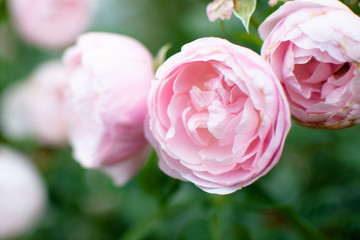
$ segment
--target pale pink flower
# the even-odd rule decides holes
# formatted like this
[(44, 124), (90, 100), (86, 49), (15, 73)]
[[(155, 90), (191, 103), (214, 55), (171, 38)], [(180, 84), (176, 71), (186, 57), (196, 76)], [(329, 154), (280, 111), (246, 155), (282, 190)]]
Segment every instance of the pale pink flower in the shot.
[(228, 19), (230, 19), (233, 13), (234, 9), (234, 1), (232, 0), (214, 0), (213, 2), (209, 3), (206, 10), (207, 10), (207, 14), (210, 21), (213, 22), (219, 18), (223, 20)]
[(272, 7), (275, 6), (278, 2), (278, 0), (271, 0), (267, 3)]
[(10, 149), (0, 146), (0, 239), (11, 239), (24, 234), (35, 226), (42, 217), (46, 207), (47, 200), (45, 187), (42, 179), (30, 160)]
[(93, 12), (93, 0), (10, 0), (8, 2), (11, 16), (15, 26), (20, 35), (27, 41), (32, 44), (37, 46), (56, 50), (61, 49), (73, 43), (76, 37), (87, 29), (91, 23)]
[(262, 48), (262, 55), (271, 65), (282, 83), (290, 105), (292, 114), (295, 120), (302, 125), (310, 127), (335, 129), (347, 127), (360, 123), (360, 40), (360, 18), (339, 1), (333, 0), (297, 0), (286, 3), (266, 19), (259, 28), (260, 35), (265, 41)]
[(46, 145), (63, 145), (67, 140), (67, 124), (66, 115), (65, 92), (67, 88), (67, 72), (64, 66), (59, 61), (52, 61), (41, 64), (25, 81), (20, 81), (8, 87), (5, 91), (2, 99), (1, 118), (1, 126), (4, 133), (8, 138), (19, 140), (30, 137), (35, 139), (40, 143)]
[(88, 33), (79, 37), (77, 44), (65, 53), (64, 59), (71, 72), (71, 76), (69, 80), (70, 89), (69, 104), (71, 109), (69, 135), (74, 152), (74, 158), (84, 166), (90, 168), (102, 168), (111, 176), (118, 185), (125, 184), (140, 168), (148, 156), (149, 146), (144, 136), (144, 120), (147, 111), (146, 101), (154, 73), (152, 67), (152, 57), (149, 51), (140, 43), (132, 38), (120, 35), (107, 33)]
[(149, 115), (149, 125), (146, 129), (146, 135), (158, 152), (160, 168), (169, 175), (175, 178), (190, 181), (206, 192), (220, 194), (228, 194), (250, 184), (268, 172), (276, 165), (282, 152), (284, 141), (290, 127), (290, 115), (287, 102), (278, 80), (267, 63), (257, 54), (250, 50), (218, 38), (202, 38), (183, 46), (182, 51), (168, 59), (157, 71), (152, 86), (148, 101)]

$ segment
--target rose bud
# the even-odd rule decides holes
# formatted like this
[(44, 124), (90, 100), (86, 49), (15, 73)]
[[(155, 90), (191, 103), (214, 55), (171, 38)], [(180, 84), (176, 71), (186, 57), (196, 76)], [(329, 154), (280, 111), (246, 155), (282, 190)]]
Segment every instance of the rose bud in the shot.
[(296, 122), (306, 127), (332, 129), (339, 129), (359, 124), (360, 110), (360, 30), (360, 18), (339, 1), (329, 0), (298, 0), (287, 2), (264, 21), (259, 28), (260, 37), (265, 40), (262, 49), (262, 55), (270, 64), (281, 82), (290, 105), (292, 115)]
[(234, 1), (232, 0), (214, 0), (214, 1), (208, 4), (206, 9), (207, 13), (207, 15), (210, 21), (213, 22), (219, 18), (223, 20), (228, 19), (230, 19), (233, 13), (234, 9)]
[(206, 192), (218, 194), (228, 194), (248, 185), (267, 173), (275, 166), (281, 155), (285, 139), (290, 127), (290, 111), (284, 94), (279, 81), (273, 73), (271, 67), (256, 53), (248, 49), (218, 38), (202, 38), (183, 46), (182, 50), (167, 60), (157, 71), (153, 82), (148, 101), (149, 115), (149, 125), (146, 129), (146, 135), (155, 148), (159, 157), (160, 168), (169, 175), (175, 178), (192, 182)]
[(88, 33), (79, 37), (77, 44), (65, 53), (64, 59), (71, 73), (69, 80), (70, 89), (69, 98), (69, 107), (73, 113), (69, 115), (69, 138), (74, 151), (74, 158), (87, 168), (101, 168), (111, 176), (117, 185), (122, 185), (135, 175), (146, 160), (150, 147), (144, 136), (144, 120), (147, 111), (146, 102), (153, 76), (152, 57), (149, 51), (140, 43), (132, 38), (120, 35), (107, 33)]

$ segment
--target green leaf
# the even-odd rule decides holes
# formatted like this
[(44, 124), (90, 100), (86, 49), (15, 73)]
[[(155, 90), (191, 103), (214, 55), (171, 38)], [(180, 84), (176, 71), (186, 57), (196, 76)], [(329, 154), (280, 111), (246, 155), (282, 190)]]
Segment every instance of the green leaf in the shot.
[(169, 43), (160, 48), (155, 57), (154, 60), (153, 65), (155, 73), (157, 69), (160, 65), (162, 65), (166, 58), (167, 51), (173, 46)]
[(0, 37), (1, 41), (0, 48), (0, 59), (6, 60), (7, 61), (11, 61), (15, 59), (16, 53), (16, 47), (14, 42), (14, 36), (10, 33), (12, 33), (10, 24), (6, 21), (1, 21), (1, 16), (0, 19)]
[(256, 0), (237, 0), (233, 1), (235, 2), (234, 14), (241, 20), (247, 32), (249, 33), (249, 25), (250, 19), (256, 8)]
[(0, 22), (1, 22), (6, 20), (8, 16), (7, 12), (7, 8), (6, 4), (7, 4), (5, 0), (0, 0)]

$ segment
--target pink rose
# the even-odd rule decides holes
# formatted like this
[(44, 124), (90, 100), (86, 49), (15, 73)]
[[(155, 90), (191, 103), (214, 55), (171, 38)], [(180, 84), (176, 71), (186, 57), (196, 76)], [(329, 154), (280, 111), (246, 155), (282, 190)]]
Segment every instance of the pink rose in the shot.
[(40, 66), (24, 81), (17, 82), (11, 86), (5, 91), (2, 101), (1, 115), (2, 125), (2, 129), (6, 136), (13, 139), (20, 140), (29, 137), (33, 137), (42, 144), (49, 145), (60, 145), (65, 143), (67, 139), (67, 125), (66, 114), (65, 93), (67, 86), (67, 72), (64, 66), (60, 62), (54, 61), (44, 63)]
[(152, 67), (152, 57), (148, 50), (139, 42), (129, 37), (107, 33), (88, 33), (79, 37), (77, 44), (66, 52), (64, 58), (71, 72), (71, 76), (69, 80), (70, 88), (70, 107), (74, 113), (70, 115), (70, 127), (69, 134), (71, 143), (74, 149), (74, 158), (84, 166), (90, 168), (102, 168), (111, 176), (118, 185), (124, 184), (140, 169), (147, 157), (149, 150), (149, 145), (144, 136), (144, 120), (147, 110), (146, 101), (154, 73)]
[(8, 2), (10, 10), (16, 29), (22, 37), (30, 43), (34, 45), (51, 49), (61, 49), (71, 44), (79, 34), (86, 30), (89, 26), (92, 18), (92, 4), (93, 0), (10, 0)]
[(47, 200), (45, 187), (42, 179), (30, 160), (10, 149), (0, 146), (0, 239), (12, 239), (25, 233), (33, 228), (43, 215), (46, 205)]
[(262, 56), (270, 63), (283, 86), (290, 104), (292, 116), (299, 124), (310, 127), (336, 129), (353, 126), (360, 123), (360, 30), (360, 18), (353, 13), (339, 1), (331, 0), (297, 0), (286, 3), (266, 19), (259, 28), (260, 35), (265, 41), (262, 48)]
[(214, 0), (213, 2), (209, 3), (206, 10), (207, 10), (207, 14), (210, 21), (213, 22), (219, 18), (223, 20), (228, 19), (230, 19), (233, 13), (234, 9), (234, 1), (232, 0)]
[(160, 167), (163, 171), (172, 177), (192, 182), (206, 192), (220, 194), (228, 194), (250, 184), (268, 172), (279, 160), (285, 139), (290, 127), (290, 117), (289, 108), (279, 82), (273, 73), (269, 65), (257, 54), (250, 50), (218, 38), (203, 38), (183, 46), (182, 51), (167, 60), (157, 71), (148, 100), (149, 116), (149, 128), (146, 135), (154, 146), (158, 154)]

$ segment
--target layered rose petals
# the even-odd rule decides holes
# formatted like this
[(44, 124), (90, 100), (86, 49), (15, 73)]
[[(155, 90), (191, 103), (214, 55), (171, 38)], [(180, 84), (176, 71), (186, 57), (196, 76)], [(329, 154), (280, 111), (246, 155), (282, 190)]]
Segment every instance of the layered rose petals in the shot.
[(268, 64), (255, 53), (248, 49), (233, 44), (225, 40), (216, 38), (203, 38), (188, 44), (183, 47), (181, 52), (168, 59), (157, 71), (148, 101), (149, 115), (149, 129), (147, 136), (154, 146), (158, 154), (161, 169), (169, 175), (173, 177), (192, 182), (205, 191), (218, 194), (228, 194), (248, 185), (268, 172), (279, 161), (285, 138), (290, 127), (290, 116), (288, 106), (278, 81)]
[(266, 19), (259, 29), (260, 36), (265, 40), (262, 50), (262, 55), (271, 65), (282, 83), (290, 105), (292, 115), (296, 121), (302, 125), (310, 127), (336, 129), (353, 126), (359, 123), (360, 111), (360, 70), (359, 66), (360, 56), (360, 18), (354, 14), (344, 5), (338, 1), (327, 0), (317, 1), (298, 1), (286, 3)]

